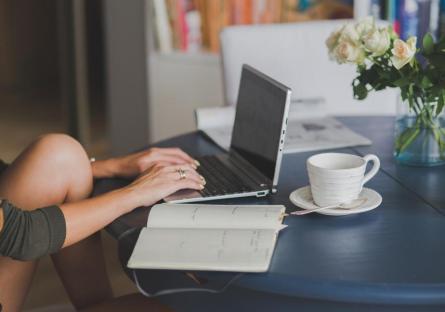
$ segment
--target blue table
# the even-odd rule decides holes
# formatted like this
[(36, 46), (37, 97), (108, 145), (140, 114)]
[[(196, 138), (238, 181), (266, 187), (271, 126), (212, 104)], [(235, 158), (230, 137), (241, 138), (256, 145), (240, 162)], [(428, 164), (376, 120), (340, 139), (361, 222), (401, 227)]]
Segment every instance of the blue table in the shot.
[[(368, 213), (339, 217), (332, 217), (315, 214), (298, 217), (287, 217), (284, 222), (289, 226), (280, 234), (270, 269), (267, 273), (240, 275), (221, 295), (195, 292), (162, 296), (161, 300), (179, 311), (393, 311), (445, 311), (445, 167), (421, 168), (395, 165), (392, 157), (393, 119), (389, 117), (347, 117), (341, 119), (347, 126), (373, 140), (373, 146), (342, 149), (336, 151), (363, 155), (369, 153), (378, 154), (382, 163), (381, 171), (366, 186), (376, 190), (383, 196), (383, 202), (380, 207)], [(289, 212), (298, 209), (289, 202), (290, 191), (308, 184), (305, 163), (306, 159), (314, 153), (285, 154), (277, 194), (263, 199), (249, 198), (220, 201), (225, 204), (284, 204)], [(145, 226), (149, 208), (140, 208), (114, 221), (106, 230), (119, 241), (119, 256), (124, 267), (137, 238), (138, 228)], [(187, 287), (192, 283), (185, 275), (176, 271), (138, 270), (136, 276), (145, 290), (168, 288), (172, 286)], [(198, 131), (161, 142), (155, 146), (179, 146), (192, 155), (203, 155), (219, 152), (219, 148)], [(222, 288), (236, 273), (198, 272), (199, 276), (210, 281), (203, 287)], [(96, 186), (96, 194), (111, 190), (129, 182), (124, 180), (99, 180)]]

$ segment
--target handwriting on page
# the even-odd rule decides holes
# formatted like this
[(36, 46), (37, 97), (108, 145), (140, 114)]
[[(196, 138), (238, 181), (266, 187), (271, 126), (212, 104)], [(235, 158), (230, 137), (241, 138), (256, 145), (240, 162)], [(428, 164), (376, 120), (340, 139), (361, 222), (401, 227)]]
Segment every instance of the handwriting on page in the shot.
[(270, 231), (260, 230), (206, 230), (206, 232), (196, 231), (184, 231), (181, 236), (175, 236), (180, 239), (174, 245), (172, 241), (164, 242), (170, 246), (169, 250), (164, 250), (165, 253), (170, 254), (168, 258), (193, 262), (195, 261), (204, 262), (230, 263), (245, 264), (254, 263), (266, 261), (270, 256), (271, 238), (273, 238)]

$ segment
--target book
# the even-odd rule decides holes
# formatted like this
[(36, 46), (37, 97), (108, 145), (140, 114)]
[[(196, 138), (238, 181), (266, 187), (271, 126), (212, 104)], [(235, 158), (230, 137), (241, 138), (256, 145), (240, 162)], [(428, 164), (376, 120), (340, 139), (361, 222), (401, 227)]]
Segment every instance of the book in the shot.
[(371, 0), (355, 0), (353, 9), (354, 11), (354, 18), (359, 20), (366, 17), (370, 15), (371, 5)]
[(155, 20), (155, 25), (157, 32), (157, 39), (158, 47), (161, 52), (167, 53), (172, 52), (173, 48), (173, 35), (170, 27), (170, 23), (167, 8), (166, 2), (163, 0), (153, 0)]
[(398, 14), (397, 18), (399, 22), (399, 34), (401, 39), (406, 40), (411, 36), (417, 36), (418, 24), (418, 4), (417, 0), (398, 0)]
[(285, 207), (281, 205), (210, 205), (178, 204), (160, 204), (152, 207), (148, 218), (147, 225), (141, 232), (127, 266), (133, 269), (197, 270), (212, 271), (251, 272), (264, 272), (268, 270), (271, 260), (279, 231), (287, 226), (282, 224), (285, 214)]
[(439, 25), (440, 5), (440, 0), (431, 0), (430, 8), (430, 25), (429, 27), (430, 31), (435, 38), (438, 38), (439, 30)]
[[(301, 104), (292, 103), (290, 111), (288, 121), (287, 131), (284, 144), (284, 153), (293, 153), (346, 147), (370, 145), (372, 142), (365, 137), (352, 131), (335, 118), (326, 116), (310, 115), (306, 114), (302, 116), (301, 109), (297, 109), (296, 106)], [(195, 111), (196, 123), (197, 129), (202, 131), (213, 141), (223, 149), (229, 150), (230, 146), (233, 126), (235, 118), (235, 108), (230, 106), (224, 107), (200, 108)]]
[(154, 19), (158, 47), (161, 52), (169, 52), (176, 50), (183, 52), (195, 52), (203, 50), (214, 52), (219, 52), (219, 33), (225, 27), (231, 25), (242, 25), (255, 24), (297, 22), (318, 19), (352, 18), (352, 6), (351, 1), (339, 0), (310, 0), (305, 1), (299, 0), (152, 0), (155, 14)]
[(418, 23), (417, 32), (418, 40), (417, 45), (418, 47), (422, 46), (422, 39), (427, 33), (431, 31), (430, 23), (431, 11), (431, 0), (417, 0), (418, 8)]
[(441, 0), (440, 3), (439, 23), (438, 32), (438, 37), (441, 37), (445, 36), (445, 0)]
[(381, 5), (381, 1), (379, 0), (373, 0), (371, 1), (370, 10), (370, 15), (373, 16), (375, 20), (377, 20), (381, 19), (382, 9), (383, 9)]

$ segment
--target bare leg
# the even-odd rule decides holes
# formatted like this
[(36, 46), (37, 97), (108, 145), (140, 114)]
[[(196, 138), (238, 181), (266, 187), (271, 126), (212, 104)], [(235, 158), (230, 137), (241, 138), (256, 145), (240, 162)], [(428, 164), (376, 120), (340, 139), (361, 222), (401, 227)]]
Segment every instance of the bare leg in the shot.
[[(62, 203), (68, 201), (76, 201), (87, 197), (91, 194), (93, 180), (90, 164), (85, 152), (78, 142), (65, 135), (47, 135), (38, 140), (23, 152), (19, 157), (0, 178), (0, 198), (6, 198), (22, 209), (31, 209)], [(63, 250), (53, 256), (53, 260), (70, 297), (76, 307), (81, 308), (97, 303), (112, 297), (111, 288), (106, 274), (100, 238), (98, 233), (87, 239)], [(6, 311), (16, 311), (20, 310), (28, 291), (37, 262), (35, 261), (21, 262), (0, 256), (0, 299)]]

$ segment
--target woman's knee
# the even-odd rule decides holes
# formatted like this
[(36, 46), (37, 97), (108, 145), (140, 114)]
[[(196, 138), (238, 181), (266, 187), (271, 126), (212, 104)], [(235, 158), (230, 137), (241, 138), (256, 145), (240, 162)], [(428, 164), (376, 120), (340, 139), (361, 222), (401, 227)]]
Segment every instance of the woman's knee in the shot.
[(33, 146), (35, 150), (36, 156), (41, 157), (51, 168), (54, 174), (64, 175), (69, 181), (71, 195), (75, 197), (83, 197), (84, 192), (90, 192), (92, 187), (93, 179), (91, 165), (87, 153), (79, 142), (70, 136), (63, 134), (47, 134), (37, 139)]
[(49, 134), (40, 137), (25, 150), (13, 163), (2, 176), (0, 180), (0, 194), (14, 202), (18, 206), (23, 208), (30, 207), (35, 207), (40, 204), (59, 204), (67, 200), (78, 200), (87, 197), (92, 189), (93, 181), (91, 165), (84, 149), (75, 139), (63, 134)]

